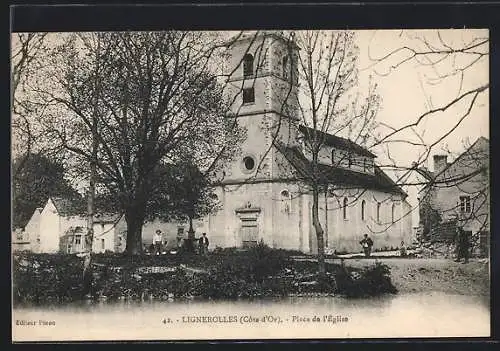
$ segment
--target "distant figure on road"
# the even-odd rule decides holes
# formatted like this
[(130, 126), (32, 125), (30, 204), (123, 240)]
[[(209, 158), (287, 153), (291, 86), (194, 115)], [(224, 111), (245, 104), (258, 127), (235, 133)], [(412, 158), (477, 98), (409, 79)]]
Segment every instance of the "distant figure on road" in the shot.
[(360, 241), (361, 246), (362, 245), (365, 256), (366, 257), (370, 257), (371, 251), (372, 245), (373, 247), (373, 242), (371, 238), (369, 238), (367, 234), (364, 234), (364, 238)]
[(161, 230), (158, 229), (154, 235), (153, 238), (153, 242), (155, 253), (156, 255), (160, 255), (161, 251), (162, 241), (162, 234)]
[(401, 241), (400, 250), (399, 248), (400, 256), (401, 257), (406, 257), (407, 255), (407, 249), (404, 243), (404, 241)]
[(207, 255), (208, 251), (209, 241), (207, 237), (206, 238), (206, 233), (203, 233), (201, 238), (199, 240), (200, 253), (203, 255)]

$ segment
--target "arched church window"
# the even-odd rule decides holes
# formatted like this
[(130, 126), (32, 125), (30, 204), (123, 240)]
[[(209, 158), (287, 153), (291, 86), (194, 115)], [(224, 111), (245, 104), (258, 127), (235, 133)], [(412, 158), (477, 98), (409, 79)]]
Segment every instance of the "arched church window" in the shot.
[(288, 65), (288, 56), (284, 56), (282, 60), (282, 75), (284, 79), (288, 79), (289, 68)]
[(376, 214), (377, 222), (380, 222), (380, 213), (381, 203), (379, 202), (377, 202)]
[(244, 77), (246, 77), (253, 76), (254, 66), (254, 59), (253, 55), (249, 54), (247, 54), (244, 56), (243, 63), (243, 71)]
[(362, 200), (361, 205), (361, 219), (364, 220), (365, 220), (365, 213), (366, 201), (364, 200)]
[(255, 161), (252, 157), (248, 156), (247, 156), (243, 158), (243, 162), (246, 170), (250, 171), (254, 169), (255, 165)]
[(286, 199), (287, 199), (291, 196), (290, 195), (289, 191), (285, 189), (286, 190), (281, 191), (281, 196)]
[(348, 200), (346, 196), (343, 200), (343, 219), (346, 220), (347, 218), (347, 212)]

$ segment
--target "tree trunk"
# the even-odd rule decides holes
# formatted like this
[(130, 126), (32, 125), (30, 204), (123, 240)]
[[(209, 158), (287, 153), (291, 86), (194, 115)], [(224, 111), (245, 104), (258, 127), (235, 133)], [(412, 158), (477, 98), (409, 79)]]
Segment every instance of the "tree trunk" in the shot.
[(192, 217), (189, 217), (189, 224), (188, 235), (188, 239), (193, 240), (194, 242), (195, 236), (195, 232), (193, 226), (193, 221)]
[(142, 226), (144, 222), (144, 217), (141, 212), (134, 210), (128, 210), (125, 215), (125, 219), (127, 224), (127, 230), (126, 247), (125, 252), (129, 255), (140, 255), (142, 252)]
[(323, 229), (319, 220), (319, 191), (317, 186), (313, 186), (313, 198), (312, 215), (313, 225), (315, 229), (317, 239), (318, 253), (318, 273), (320, 278), (325, 277), (325, 257), (324, 248), (325, 250), (324, 243), (324, 233)]

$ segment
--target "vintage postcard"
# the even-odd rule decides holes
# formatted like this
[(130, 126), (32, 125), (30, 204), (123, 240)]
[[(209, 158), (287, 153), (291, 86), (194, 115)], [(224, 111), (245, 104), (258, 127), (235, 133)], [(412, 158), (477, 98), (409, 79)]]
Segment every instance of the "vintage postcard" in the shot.
[(490, 337), (489, 31), (482, 29), (371, 30), (282, 30), (201, 31), (15, 32), (11, 34), (12, 128), (12, 341), (298, 339)]

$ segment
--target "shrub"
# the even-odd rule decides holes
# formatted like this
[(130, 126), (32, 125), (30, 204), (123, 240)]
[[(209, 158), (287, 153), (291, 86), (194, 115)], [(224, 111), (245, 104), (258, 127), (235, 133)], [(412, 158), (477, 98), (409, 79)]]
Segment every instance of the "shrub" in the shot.
[(360, 272), (348, 272), (344, 265), (337, 275), (337, 287), (340, 294), (350, 297), (365, 297), (376, 296), (388, 293), (395, 294), (397, 290), (392, 283), (390, 277), (390, 269), (387, 265), (377, 262), (373, 265), (365, 268)]

